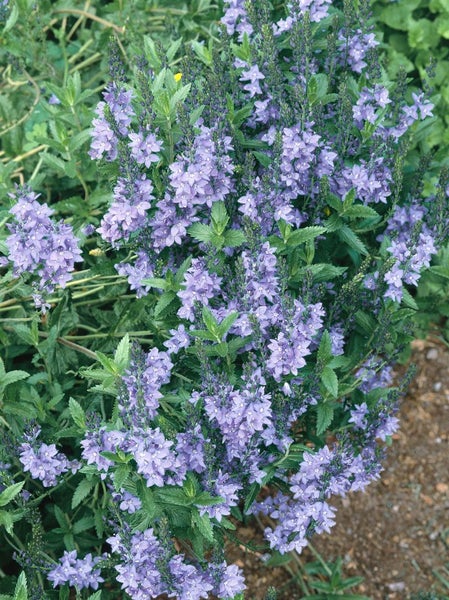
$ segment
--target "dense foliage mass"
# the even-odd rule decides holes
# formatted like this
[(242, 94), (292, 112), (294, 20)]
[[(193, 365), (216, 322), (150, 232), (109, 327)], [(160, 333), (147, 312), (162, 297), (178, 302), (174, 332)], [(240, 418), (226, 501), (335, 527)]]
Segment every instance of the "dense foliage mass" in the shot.
[[(409, 179), (403, 171), (411, 136), (432, 113), (433, 107), (422, 91), (389, 81), (378, 60), (378, 43), (370, 25), (368, 2), (297, 0), (274, 7), (267, 1), (226, 0), (218, 39), (169, 45), (166, 55), (150, 36), (129, 69), (116, 45), (110, 52), (110, 79), (95, 110), (90, 133), (89, 169), (111, 184), (107, 207), (88, 198), (88, 217), (62, 221), (28, 184), (15, 188), (2, 242), (4, 298), (0, 307), (8, 315), (2, 340), (8, 371), (0, 371), (3, 443), (1, 462), (0, 522), (22, 573), (15, 588), (31, 598), (69, 598), (73, 588), (79, 598), (116, 598), (118, 592), (137, 600), (166, 596), (187, 600), (214, 597), (230, 600), (245, 591), (242, 569), (226, 562), (225, 543), (235, 541), (236, 522), (257, 513), (265, 524), (266, 544), (274, 555), (303, 550), (312, 536), (331, 529), (336, 519), (329, 498), (365, 489), (380, 474), (384, 447), (398, 427), (397, 408), (408, 377), (393, 387), (392, 367), (410, 339), (410, 323), (416, 311), (415, 287), (448, 232), (447, 175), (443, 172), (431, 196), (423, 195), (425, 160)], [(67, 107), (54, 90), (49, 110), (66, 115)], [(80, 97), (79, 79), (73, 78), (74, 94)], [(21, 357), (20, 370), (14, 368), (14, 358)], [(170, 66), (182, 48), (182, 58)]]

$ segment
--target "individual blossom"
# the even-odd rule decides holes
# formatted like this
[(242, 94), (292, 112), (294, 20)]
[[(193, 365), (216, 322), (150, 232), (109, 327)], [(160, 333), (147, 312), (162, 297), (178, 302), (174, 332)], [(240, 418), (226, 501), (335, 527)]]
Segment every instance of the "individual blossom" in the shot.
[(27, 274), (32, 276), (36, 290), (35, 304), (40, 305), (43, 295), (53, 292), (57, 285), (65, 287), (72, 277), (76, 262), (82, 261), (81, 254), (77, 240), (70, 225), (63, 222), (54, 222), (51, 218), (54, 212), (48, 205), (37, 202), (38, 195), (27, 188), (17, 188), (16, 193), (10, 196), (16, 200), (16, 204), (10, 209), (10, 213), (14, 216), (15, 222), (8, 225), (11, 234), (6, 238), (9, 259), (13, 264), (13, 271), (15, 276)]
[(243, 89), (249, 93), (249, 97), (251, 98), (262, 93), (261, 87), (259, 82), (265, 79), (264, 75), (259, 69), (258, 65), (254, 65), (243, 71), (240, 77), (240, 81), (245, 82)]
[(131, 140), (128, 145), (129, 145), (131, 151), (131, 155), (138, 164), (143, 165), (148, 168), (152, 163), (156, 163), (161, 159), (157, 153), (161, 150), (162, 146), (161, 142), (156, 138), (155, 134), (151, 133), (145, 134), (145, 131), (138, 131), (137, 133), (133, 132), (129, 133), (129, 139)]
[(148, 253), (142, 250), (137, 250), (137, 257), (133, 263), (122, 262), (115, 265), (115, 268), (119, 275), (127, 277), (130, 289), (136, 291), (136, 296), (139, 298), (147, 294), (151, 286), (143, 283), (143, 279), (154, 277), (154, 264)]
[(46, 578), (56, 587), (67, 583), (79, 590), (90, 588), (97, 590), (100, 583), (104, 582), (98, 563), (103, 559), (100, 557), (92, 557), (91, 553), (87, 554), (82, 560), (77, 557), (77, 551), (65, 551), (57, 566), (50, 570)]

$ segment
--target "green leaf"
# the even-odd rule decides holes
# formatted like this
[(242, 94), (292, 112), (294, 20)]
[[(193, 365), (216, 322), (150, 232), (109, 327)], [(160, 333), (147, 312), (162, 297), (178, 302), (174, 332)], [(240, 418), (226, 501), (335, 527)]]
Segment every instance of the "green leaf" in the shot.
[(329, 330), (325, 330), (322, 335), (319, 346), (317, 356), (318, 360), (321, 364), (325, 365), (331, 360), (333, 356), (332, 351), (332, 343), (330, 335), (328, 331)]
[(334, 410), (333, 406), (329, 403), (323, 403), (318, 404), (317, 409), (317, 435), (320, 435), (326, 431), (330, 425), (333, 419), (334, 414)]
[(24, 572), (21, 572), (17, 581), (14, 592), (14, 600), (28, 600), (27, 586), (27, 582), (26, 577)]
[(202, 223), (194, 223), (186, 229), (189, 235), (198, 241), (202, 242), (206, 242), (206, 243), (211, 241), (213, 235), (213, 231), (211, 227)]
[(222, 234), (225, 228), (229, 221), (229, 219), (224, 202), (222, 201), (217, 201), (212, 204), (211, 213), (212, 222), (214, 226), (214, 231), (219, 234)]
[(325, 366), (321, 374), (321, 381), (326, 389), (334, 398), (338, 398), (338, 379), (336, 374), (334, 370), (329, 366)]
[(372, 208), (366, 205), (356, 204), (343, 211), (344, 215), (350, 218), (375, 218), (379, 219), (380, 215)]
[(120, 371), (124, 371), (127, 366), (129, 362), (130, 346), (129, 334), (127, 332), (118, 345), (114, 356), (114, 360), (118, 367), (119, 367)]
[(368, 251), (365, 245), (362, 241), (352, 230), (352, 229), (345, 225), (344, 225), (336, 232), (341, 240), (359, 253), (364, 255), (368, 255)]
[(166, 290), (169, 284), (168, 283), (165, 279), (159, 278), (145, 278), (141, 280), (142, 284), (160, 289), (165, 290)]
[(214, 537), (213, 526), (207, 514), (200, 515), (198, 511), (194, 510), (191, 516), (191, 523), (194, 530), (197, 529), (204, 538), (210, 542), (214, 542)]
[(89, 597), (87, 600), (101, 600), (101, 594), (102, 594), (101, 590), (99, 590), (97, 591), (91, 595)]
[(19, 16), (19, 12), (18, 8), (16, 4), (13, 4), (12, 7), (11, 11), (5, 24), (3, 28), (3, 34), (7, 33), (9, 31), (13, 28), (17, 21)]
[(413, 309), (417, 311), (419, 310), (419, 307), (414, 299), (411, 295), (409, 291), (404, 287), (403, 286), (402, 293), (403, 291), (402, 303), (409, 308)]
[(22, 481), (9, 486), (0, 493), (0, 507), (6, 506), (17, 494), (19, 494), (22, 489), (25, 482)]
[(116, 376), (120, 375), (119, 374), (117, 367), (114, 360), (106, 355), (99, 351), (96, 352), (97, 359), (106, 370), (107, 372)]
[(412, 18), (412, 12), (416, 6), (415, 3), (419, 4), (419, 0), (407, 0), (407, 3), (395, 3), (384, 8), (379, 15), (379, 20), (383, 22), (393, 29), (396, 29), (402, 31), (406, 31), (409, 29)]
[(218, 323), (214, 316), (208, 307), (204, 305), (202, 308), (202, 318), (205, 325), (208, 331), (212, 333), (219, 342), (221, 337), (218, 337), (219, 327)]
[(93, 479), (83, 479), (77, 486), (72, 497), (71, 508), (74, 509), (88, 496), (91, 490), (95, 487), (96, 483), (96, 479), (92, 478)]
[(154, 314), (155, 318), (159, 317), (163, 311), (169, 307), (177, 297), (176, 293), (173, 291), (168, 291), (163, 294), (159, 298), (154, 310)]
[(115, 489), (118, 491), (123, 487), (131, 472), (131, 467), (127, 464), (120, 464), (114, 472), (114, 477), (113, 475)]
[(69, 410), (72, 418), (75, 423), (80, 429), (85, 430), (86, 428), (86, 423), (84, 410), (81, 406), (72, 396), (69, 400)]
[(235, 311), (234, 311), (225, 317), (218, 327), (218, 334), (221, 339), (226, 333), (227, 333), (234, 323), (238, 317), (239, 313)]
[(242, 230), (230, 229), (225, 232), (224, 237), (224, 246), (229, 247), (236, 247), (241, 245), (247, 240)]
[(376, 319), (370, 314), (364, 312), (360, 310), (358, 310), (355, 315), (356, 322), (366, 334), (370, 335), (375, 329), (377, 325)]
[(29, 373), (19, 370), (13, 370), (15, 371), (10, 371), (1, 376), (0, 381), (0, 385), (4, 387), (11, 384), (29, 377)]
[(318, 226), (310, 226), (293, 231), (288, 238), (286, 242), (288, 246), (295, 246), (314, 239), (322, 234), (326, 231), (326, 227)]
[(56, 171), (57, 175), (62, 176), (67, 175), (67, 169), (68, 163), (65, 161), (51, 154), (44, 153), (40, 155), (40, 157), (43, 163), (49, 166)]

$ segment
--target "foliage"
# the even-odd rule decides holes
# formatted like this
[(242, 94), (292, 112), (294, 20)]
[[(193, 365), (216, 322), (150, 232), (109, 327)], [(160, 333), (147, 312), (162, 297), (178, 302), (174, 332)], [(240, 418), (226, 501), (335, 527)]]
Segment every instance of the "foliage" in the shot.
[[(17, 575), (0, 580), (0, 590), (6, 597), (111, 600), (119, 593), (138, 599), (165, 593), (181, 598), (241, 599), (246, 585), (239, 567), (226, 564), (225, 543), (238, 542), (235, 523), (261, 513), (273, 563), (305, 548), (312, 536), (331, 529), (335, 515), (328, 498), (363, 489), (380, 474), (383, 449), (398, 426), (397, 406), (408, 379), (392, 387), (391, 368), (410, 340), (411, 323), (421, 304), (415, 287), (447, 233), (447, 176), (443, 172), (431, 196), (423, 193), (426, 161), (412, 177), (405, 167), (410, 136), (421, 132), (433, 107), (421, 92), (390, 81), (377, 60), (376, 43), (363, 3), (317, 1), (304, 5), (226, 2), (222, 25), (207, 27), (207, 42), (198, 39), (215, 8), (207, 1), (192, 2), (185, 8), (172, 7), (172, 27), (156, 35), (168, 3), (114, 2), (75, 10), (63, 2), (37, 4), (21, 0), (6, 6), (3, 42), (21, 79), (5, 79), (10, 101), (1, 182), (10, 197), (2, 212), (0, 312), (2, 316), (0, 503), (4, 563)], [(309, 565), (310, 594), (343, 597), (357, 579), (343, 580), (340, 560), (331, 566), (320, 560)], [(33, 186), (41, 198), (26, 185), (12, 189), (11, 176)], [(154, 35), (142, 35), (150, 24)]]
[(416, 139), (427, 152), (432, 148), (440, 149), (434, 160), (447, 166), (448, 125), (449, 103), (448, 87), (449, 81), (448, 59), (449, 51), (449, 3), (445, 0), (409, 0), (405, 2), (391, 2), (387, 0), (373, 0), (373, 9), (377, 27), (383, 34), (384, 48), (388, 61), (388, 70), (391, 76), (397, 75), (400, 70), (404, 70), (413, 81), (414, 85), (432, 86), (432, 100), (435, 104), (435, 119), (423, 126)]

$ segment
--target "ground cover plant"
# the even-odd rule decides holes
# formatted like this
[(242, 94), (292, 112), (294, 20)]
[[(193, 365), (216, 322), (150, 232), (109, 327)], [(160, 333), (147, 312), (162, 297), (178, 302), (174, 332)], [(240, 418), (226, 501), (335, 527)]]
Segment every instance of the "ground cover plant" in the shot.
[[(421, 274), (447, 235), (447, 175), (443, 171), (431, 197), (423, 195), (425, 160), (412, 176), (403, 169), (411, 136), (432, 113), (432, 105), (421, 91), (389, 80), (379, 63), (367, 3), (318, 0), (273, 4), (226, 1), (221, 30), (206, 42), (172, 43), (165, 50), (149, 36), (134, 45), (134, 57), (125, 61), (118, 41), (108, 49), (109, 79), (89, 130), (89, 151), (74, 147), (75, 159), (60, 157), (59, 170), (88, 193), (61, 204), (36, 174), (11, 191), (3, 222), (2, 260), (3, 368), (0, 372), (2, 436), (0, 516), (10, 577), (0, 580), (7, 598), (152, 598), (162, 594), (177, 598), (239, 598), (246, 588), (242, 571), (226, 561), (224, 542), (237, 542), (236, 523), (257, 513), (265, 522), (266, 551), (278, 559), (291, 551), (301, 552), (313, 535), (331, 529), (336, 517), (328, 498), (364, 489), (379, 476), (384, 447), (398, 426), (397, 407), (408, 378), (392, 386), (391, 368), (411, 338), (411, 321), (418, 308), (413, 295)], [(63, 92), (82, 97), (80, 79), (74, 74), (49, 110), (77, 112)], [(92, 203), (91, 191), (100, 180), (101, 199)], [(104, 184), (111, 182), (106, 208)]]

